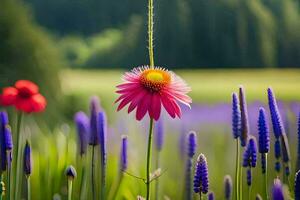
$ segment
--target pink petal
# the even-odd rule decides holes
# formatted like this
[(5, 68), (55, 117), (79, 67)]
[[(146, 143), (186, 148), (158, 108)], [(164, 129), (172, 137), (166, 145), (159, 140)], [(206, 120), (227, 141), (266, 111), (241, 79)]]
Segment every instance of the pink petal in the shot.
[(173, 100), (172, 103), (175, 110), (175, 113), (178, 117), (179, 119), (181, 116), (181, 109), (177, 103), (175, 103), (177, 102)]
[(151, 94), (146, 94), (142, 101), (140, 101), (137, 107), (136, 115), (136, 119), (139, 120), (140, 120), (144, 117), (146, 113), (149, 109), (149, 107), (151, 103)]
[(139, 91), (139, 92), (134, 99), (133, 99), (128, 108), (128, 113), (132, 112), (136, 107), (139, 103), (141, 99), (145, 98), (144, 97), (147, 93), (147, 91), (142, 89), (142, 90)]
[(130, 94), (128, 95), (124, 98), (123, 99), (119, 105), (117, 109), (118, 112), (120, 110), (125, 106), (131, 101), (134, 99), (138, 92), (139, 91), (135, 91), (127, 94)]
[(164, 107), (171, 117), (174, 118), (176, 117), (175, 113), (175, 109), (174, 109), (172, 101), (166, 96), (162, 95), (161, 98), (162, 103)]
[(160, 95), (158, 94), (152, 94), (151, 106), (149, 112), (150, 117), (156, 119), (154, 120), (158, 120), (160, 116), (161, 108), (161, 104)]

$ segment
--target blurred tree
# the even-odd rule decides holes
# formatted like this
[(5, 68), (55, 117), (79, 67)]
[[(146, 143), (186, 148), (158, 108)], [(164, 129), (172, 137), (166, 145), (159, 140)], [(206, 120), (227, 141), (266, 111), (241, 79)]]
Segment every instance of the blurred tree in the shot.
[(0, 0), (0, 5), (1, 9), (0, 16), (0, 74), (0, 87), (13, 85), (16, 80), (21, 79), (28, 79), (37, 83), (40, 87), (41, 93), (45, 95), (48, 101), (48, 108), (45, 115), (53, 119), (57, 116), (58, 103), (60, 99), (61, 91), (58, 70), (62, 65), (57, 50), (54, 46), (48, 35), (38, 26), (34, 22), (31, 18), (29, 13), (20, 0)]

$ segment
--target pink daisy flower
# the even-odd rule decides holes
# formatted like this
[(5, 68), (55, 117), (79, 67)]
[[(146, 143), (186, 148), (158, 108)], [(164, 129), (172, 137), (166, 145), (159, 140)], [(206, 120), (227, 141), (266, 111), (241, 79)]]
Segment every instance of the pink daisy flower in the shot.
[(118, 111), (125, 107), (128, 103), (128, 113), (132, 112), (136, 107), (136, 119), (140, 120), (146, 115), (147, 111), (150, 117), (158, 121), (161, 111), (161, 106), (163, 106), (168, 113), (172, 118), (178, 117), (180, 118), (181, 114), (181, 110), (178, 104), (178, 102), (182, 103), (189, 107), (192, 99), (186, 94), (191, 91), (190, 87), (178, 76), (174, 73), (163, 68), (157, 67), (153, 68), (149, 68), (147, 65), (142, 67), (135, 68), (130, 72), (126, 72), (123, 77), (124, 83), (117, 86), (118, 90), (116, 91), (120, 96), (115, 103), (120, 102), (117, 109)]

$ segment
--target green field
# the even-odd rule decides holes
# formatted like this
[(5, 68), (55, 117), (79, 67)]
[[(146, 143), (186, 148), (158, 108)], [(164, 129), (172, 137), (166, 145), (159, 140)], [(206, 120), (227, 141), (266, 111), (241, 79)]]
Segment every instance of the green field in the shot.
[[(203, 102), (207, 103), (211, 102), (230, 101), (230, 96), (232, 92), (237, 90), (238, 86), (242, 84), (246, 88), (248, 101), (257, 100), (266, 101), (266, 88), (270, 86), (275, 90), (278, 98), (285, 101), (300, 100), (300, 69), (290, 69), (282, 70), (274, 69), (260, 70), (262, 69), (252, 70), (198, 70), (176, 71), (191, 87), (193, 91), (189, 94), (192, 96), (194, 102)], [(74, 94), (88, 96), (95, 94), (106, 100), (116, 97), (115, 90), (115, 86), (119, 83), (121, 83), (121, 78), (123, 71), (85, 70), (66, 70), (61, 72), (61, 75), (63, 90), (66, 94)]]

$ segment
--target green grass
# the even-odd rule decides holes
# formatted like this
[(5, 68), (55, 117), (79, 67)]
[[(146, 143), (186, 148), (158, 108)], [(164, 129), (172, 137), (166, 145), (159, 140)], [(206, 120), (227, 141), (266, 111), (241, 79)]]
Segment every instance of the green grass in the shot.
[[(244, 85), (247, 92), (247, 97), (249, 101), (256, 100), (266, 101), (266, 90), (270, 85), (276, 92), (278, 99), (289, 101), (294, 100), (300, 100), (300, 69), (288, 69), (284, 70), (272, 69), (262, 69), (251, 70), (245, 69), (247, 70), (195, 70), (175, 71), (191, 86), (192, 90), (190, 94), (195, 102), (203, 102), (207, 103), (212, 102), (230, 101), (230, 96), (233, 91), (237, 91), (238, 85)], [(108, 100), (116, 97), (115, 90), (115, 86), (119, 83), (121, 83), (121, 77), (124, 71), (91, 70), (66, 70), (61, 73), (61, 77), (63, 85), (63, 91), (67, 94), (75, 94), (89, 96), (92, 94), (96, 94)]]

